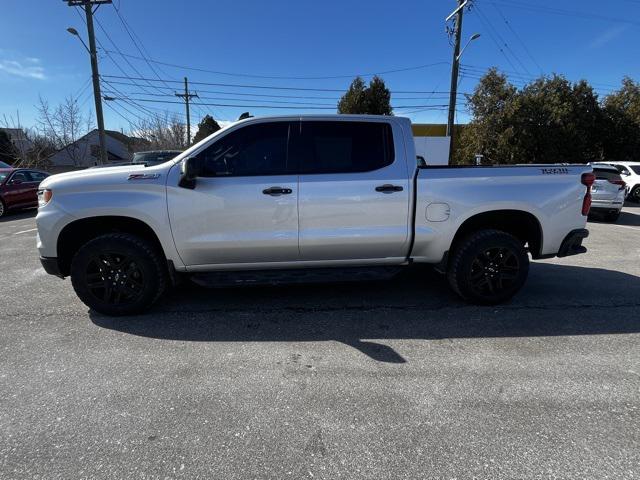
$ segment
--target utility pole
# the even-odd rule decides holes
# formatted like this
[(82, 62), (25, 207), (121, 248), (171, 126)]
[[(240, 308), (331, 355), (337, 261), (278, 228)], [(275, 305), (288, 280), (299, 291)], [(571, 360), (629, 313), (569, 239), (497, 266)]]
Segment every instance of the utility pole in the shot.
[(458, 79), (459, 73), (459, 66), (461, 43), (463, 15), (464, 9), (469, 0), (458, 0), (458, 8), (445, 20), (447, 21), (455, 16), (453, 33), (454, 39), (454, 44), (452, 64), (448, 120), (446, 134), (450, 139), (449, 158), (449, 164), (451, 162), (454, 146), (454, 127), (456, 107)]
[(92, 6), (96, 5), (96, 9), (102, 4), (110, 4), (113, 0), (62, 0), (67, 2), (70, 7), (82, 6), (85, 12), (89, 43), (89, 50), (91, 62), (93, 87), (100, 148), (100, 156), (99, 163), (105, 165), (108, 160), (106, 145), (106, 138), (102, 106), (98, 65), (93, 18), (94, 11)]
[(199, 98), (197, 93), (189, 93), (188, 82), (187, 77), (184, 77), (184, 93), (175, 93), (175, 96), (183, 98), (185, 101), (186, 108), (187, 130), (187, 137), (186, 146), (188, 147), (191, 141), (191, 134), (190, 111), (190, 107), (189, 103), (191, 98)]

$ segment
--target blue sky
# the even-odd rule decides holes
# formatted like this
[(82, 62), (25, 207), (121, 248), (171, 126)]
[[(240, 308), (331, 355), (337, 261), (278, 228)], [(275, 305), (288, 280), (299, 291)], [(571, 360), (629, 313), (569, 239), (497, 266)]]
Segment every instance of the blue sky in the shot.
[[(110, 102), (104, 113), (107, 128), (129, 130), (129, 121), (165, 109), (183, 116), (182, 105), (156, 101), (177, 102), (172, 90), (185, 75), (193, 82), (226, 84), (230, 86), (196, 84), (191, 87), (203, 97), (195, 102), (240, 105), (236, 107), (195, 105), (191, 120), (194, 124), (207, 112), (220, 120), (231, 120), (247, 110), (257, 115), (294, 112), (331, 112), (340, 94), (331, 90), (345, 90), (354, 75), (405, 69), (381, 75), (393, 93), (392, 100), (397, 115), (405, 114), (418, 122), (445, 122), (449, 87), (451, 51), (443, 19), (455, 8), (455, 0), (360, 1), (332, 0), (313, 2), (304, 0), (238, 1), (114, 0), (114, 5), (103, 5), (97, 11), (96, 33), (103, 49), (100, 53), (100, 74), (147, 78), (151, 81), (109, 78), (103, 86), (109, 95), (136, 100)], [(460, 92), (471, 92), (480, 74), (492, 65), (508, 72), (517, 86), (539, 74), (561, 73), (573, 80), (587, 78), (603, 95), (617, 87), (625, 74), (640, 80), (640, 0), (564, 0), (475, 0), (475, 8), (465, 14), (464, 39), (477, 32), (483, 35), (464, 52)], [(76, 27), (86, 41), (86, 28), (79, 14), (61, 0), (3, 0), (0, 28), (0, 123), (5, 115), (15, 124), (18, 111), (23, 125), (33, 126), (39, 95), (54, 105), (70, 94), (77, 95), (84, 109), (93, 111), (89, 57), (78, 40), (65, 31), (68, 26)], [(152, 63), (153, 69), (141, 57), (141, 51), (147, 59), (209, 71), (199, 71)], [(134, 42), (117, 14), (116, 8), (133, 33)], [(469, 119), (461, 105), (458, 121)], [(285, 109), (259, 108), (254, 105), (281, 106)], [(286, 89), (268, 89), (259, 87), (282, 87)]]

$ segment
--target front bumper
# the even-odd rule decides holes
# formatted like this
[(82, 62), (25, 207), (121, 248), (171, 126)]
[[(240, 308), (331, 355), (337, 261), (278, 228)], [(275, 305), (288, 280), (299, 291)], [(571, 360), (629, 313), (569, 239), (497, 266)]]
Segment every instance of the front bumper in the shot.
[(58, 258), (54, 257), (44, 257), (40, 256), (40, 261), (46, 273), (50, 274), (63, 279), (65, 278), (60, 269), (58, 261)]
[(586, 229), (577, 229), (570, 232), (564, 239), (558, 252), (557, 257), (564, 257), (584, 253), (587, 251), (586, 247), (582, 246), (583, 239), (589, 237), (589, 231)]

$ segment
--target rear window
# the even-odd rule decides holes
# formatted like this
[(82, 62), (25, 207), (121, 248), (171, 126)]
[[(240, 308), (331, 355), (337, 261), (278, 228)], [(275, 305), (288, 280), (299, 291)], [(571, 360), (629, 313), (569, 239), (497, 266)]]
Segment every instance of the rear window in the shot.
[(617, 171), (606, 169), (598, 168), (594, 168), (593, 171), (596, 176), (596, 180), (602, 180), (617, 181), (621, 180), (621, 176)]
[(341, 173), (350, 173), (372, 171), (391, 165), (394, 160), (394, 151), (391, 127), (388, 123), (367, 122), (312, 121), (303, 121), (302, 126), (302, 135), (300, 171), (304, 174)]
[(5, 180), (8, 175), (8, 173), (4, 172), (0, 172), (0, 183), (1, 183)]

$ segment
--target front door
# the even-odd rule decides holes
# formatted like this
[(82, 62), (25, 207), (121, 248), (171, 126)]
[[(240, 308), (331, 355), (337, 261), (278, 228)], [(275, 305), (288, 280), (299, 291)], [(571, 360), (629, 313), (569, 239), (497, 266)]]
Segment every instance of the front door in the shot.
[(30, 201), (30, 196), (29, 194), (32, 187), (29, 182), (29, 178), (26, 171), (18, 171), (13, 173), (6, 183), (5, 203), (9, 206), (19, 207), (28, 205)]
[(409, 246), (410, 191), (409, 172), (406, 164), (402, 136), (394, 137), (390, 123), (377, 121), (303, 120), (301, 124), (301, 138), (295, 149), (300, 158), (299, 206), (300, 226), (300, 260), (347, 260), (374, 259), (398, 262), (406, 257)]
[(288, 146), (291, 121), (272, 121), (245, 124), (218, 136), (203, 150), (197, 154), (204, 169), (193, 190), (179, 187), (173, 174), (168, 185), (168, 205), (170, 222), (177, 249), (186, 266), (221, 266), (244, 263), (248, 269), (254, 263), (298, 261), (298, 177), (289, 162)]

